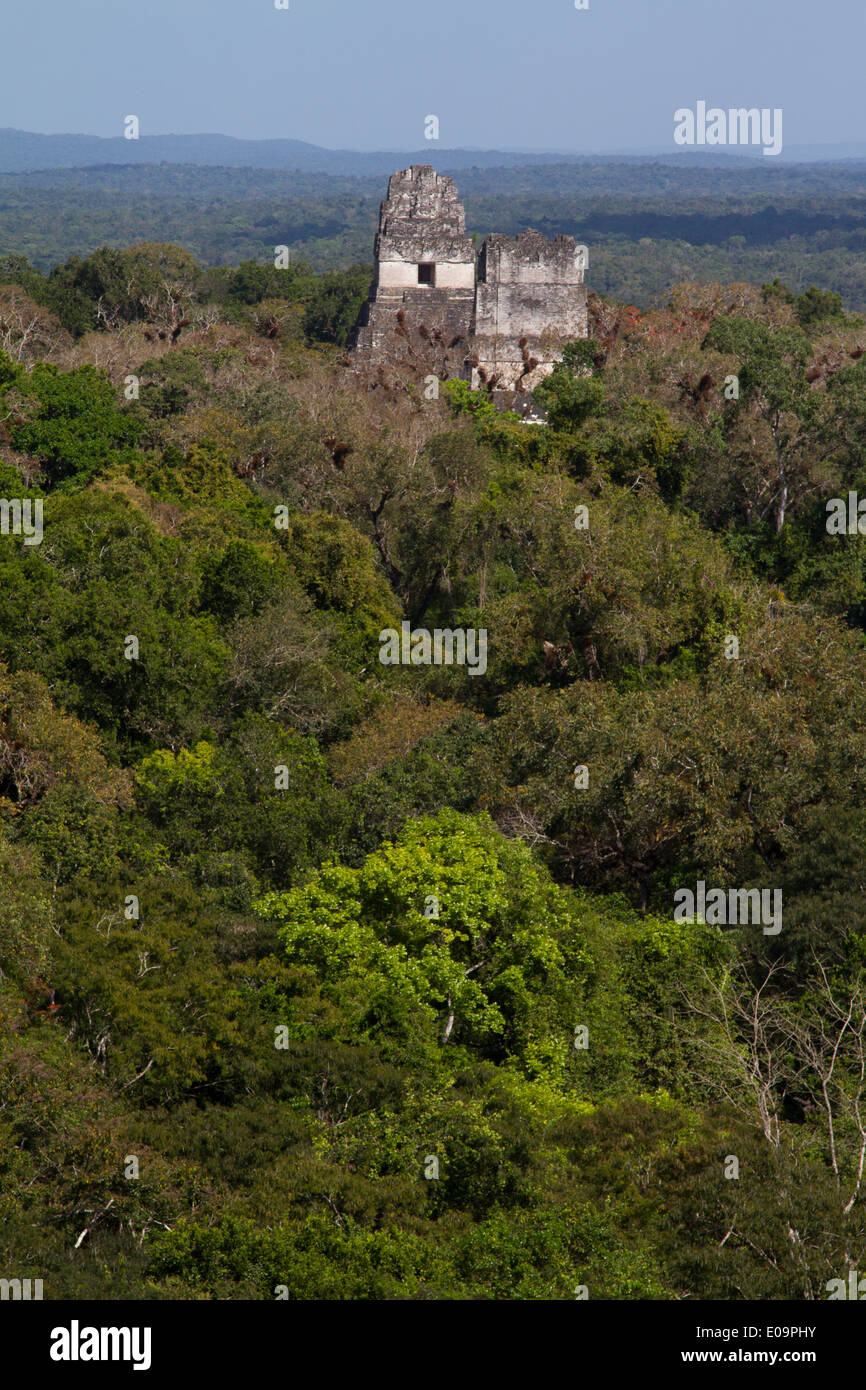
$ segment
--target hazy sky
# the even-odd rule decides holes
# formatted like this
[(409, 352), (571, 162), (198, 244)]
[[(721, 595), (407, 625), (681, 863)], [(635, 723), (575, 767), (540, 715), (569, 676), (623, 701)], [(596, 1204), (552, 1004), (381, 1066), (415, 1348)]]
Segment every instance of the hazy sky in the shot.
[(866, 141), (863, 81), (866, 23), (865, 0), (590, 0), (589, 11), (577, 11), (573, 0), (289, 0), (290, 10), (279, 11), (267, 0), (0, 0), (0, 49), (4, 57), (0, 101), (0, 125), (48, 133), (121, 134), (124, 115), (139, 115), (142, 134), (215, 132), (244, 137), (293, 137), (332, 147), (413, 149), (423, 145), (425, 115), (440, 117), (440, 145), (599, 151), (672, 145), (673, 111), (702, 99), (711, 105), (783, 108), (785, 145)]

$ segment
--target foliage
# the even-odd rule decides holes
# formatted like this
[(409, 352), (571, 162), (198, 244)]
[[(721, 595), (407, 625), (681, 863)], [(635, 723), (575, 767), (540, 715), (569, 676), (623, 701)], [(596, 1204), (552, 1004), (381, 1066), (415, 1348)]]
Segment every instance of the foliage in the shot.
[[(353, 236), (367, 248), (372, 189), (300, 175), (281, 230), (296, 252), (281, 271), (254, 216), (270, 174), (152, 168), (136, 174), (152, 192), (140, 225), (172, 189), (185, 233), (217, 190), (207, 239), (111, 247), (101, 218), (130, 185), (127, 171), (88, 215), (101, 236), (47, 274), (50, 225), (0, 265), (0, 490), (10, 519), (15, 501), (45, 504), (39, 544), (4, 524), (0, 557), (0, 1244), (6, 1268), (41, 1269), (48, 1297), (484, 1299), (610, 1299), (820, 1298), (863, 1243), (864, 833), (866, 552), (861, 534), (827, 532), (826, 500), (866, 488), (866, 370), (861, 321), (842, 310), (860, 281), (859, 213), (835, 176), (789, 169), (759, 174), (815, 205), (769, 211), (755, 171), (686, 174), (660, 163), (652, 199), (631, 165), (580, 172), (592, 199), (578, 204), (574, 169), (549, 165), (541, 207), (546, 231), (596, 227), (595, 286), (636, 280), (628, 295), (647, 312), (593, 295), (591, 339), (571, 344), (536, 397), (548, 423), (529, 426), (456, 380), (429, 401), (420, 383), (357, 379), (339, 356), (370, 278), (363, 265), (340, 271)], [(381, 664), (383, 632), (409, 627), (486, 630), (488, 667)], [(781, 892), (783, 930), (677, 919), (675, 894), (699, 884)], [(508, 227), (540, 193), (531, 171), (466, 171), (474, 222)], [(54, 186), (34, 174), (29, 194), (11, 188), (0, 222)], [(817, 289), (806, 248), (836, 237)], [(758, 283), (711, 281), (718, 265), (748, 270)], [(232, 265), (217, 263), (232, 207)], [(726, 1181), (729, 1155), (738, 1154), (749, 1181)], [(78, 172), (69, 171), (63, 196), (76, 207)], [(712, 194), (718, 177), (732, 197), (721, 211)]]

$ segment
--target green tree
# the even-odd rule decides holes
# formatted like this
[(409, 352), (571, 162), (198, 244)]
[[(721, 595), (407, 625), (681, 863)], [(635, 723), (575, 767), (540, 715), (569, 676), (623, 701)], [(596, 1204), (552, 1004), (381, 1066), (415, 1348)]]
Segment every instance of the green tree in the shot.
[(812, 474), (815, 461), (813, 431), (818, 407), (805, 375), (810, 348), (808, 339), (801, 330), (776, 329), (739, 317), (720, 317), (715, 320), (703, 343), (737, 360), (739, 396), (731, 411), (733, 418), (748, 408), (763, 425), (769, 436), (770, 449), (766, 458), (757, 460), (758, 490), (754, 498), (755, 510), (762, 516), (771, 512), (777, 535), (782, 531), (790, 504), (799, 502), (814, 487)]
[(51, 483), (80, 488), (109, 463), (125, 457), (140, 439), (140, 425), (117, 407), (114, 390), (105, 374), (88, 364), (69, 372), (61, 372), (51, 363), (37, 363), (30, 373), (17, 372), (0, 390), (0, 401), (4, 398), (10, 417), (9, 432), (13, 448), (42, 464)]
[(483, 818), (474, 820), (448, 811), (408, 824), (394, 843), (387, 843), (358, 870), (327, 863), (305, 887), (261, 899), (255, 911), (280, 923), (280, 935), (291, 962), (313, 970), (359, 1034), (407, 1037), (417, 1028), (440, 1042), (476, 1047), (493, 1056), (518, 1058), (522, 1064), (552, 1048), (561, 1065), (567, 1051), (566, 1025), (557, 1019), (559, 1042), (550, 1037), (549, 1003), (558, 998), (563, 1009), (585, 982), (589, 961), (574, 933), (567, 901), (535, 866), (526, 848), (506, 842)]

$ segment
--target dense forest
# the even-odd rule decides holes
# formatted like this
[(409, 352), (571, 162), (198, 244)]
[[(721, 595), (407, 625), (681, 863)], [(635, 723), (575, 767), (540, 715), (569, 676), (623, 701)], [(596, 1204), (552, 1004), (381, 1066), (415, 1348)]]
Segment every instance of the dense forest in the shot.
[[(866, 904), (866, 543), (856, 526), (828, 529), (827, 501), (866, 491), (866, 326), (830, 283), (787, 278), (777, 260), (756, 283), (681, 279), (647, 312), (629, 295), (591, 294), (591, 339), (574, 345), (538, 395), (547, 423), (527, 424), (456, 381), (425, 390), (423, 369), (356, 374), (344, 352), (371, 271), (200, 261), (180, 246), (148, 242), (45, 262), (24, 244), (0, 262), (0, 495), (45, 506), (43, 533), (0, 536), (0, 1265), (45, 1280), (45, 1298), (262, 1299), (826, 1299), (828, 1283), (865, 1264)], [(487, 667), (381, 664), (380, 633), (403, 624), (487, 632)], [(698, 885), (782, 893), (782, 931), (676, 918), (675, 894)], [(221, 227), (232, 212), (194, 201), (188, 216)], [(99, 214), (99, 198), (73, 190), (82, 218)]]
[[(530, 224), (547, 235), (570, 234), (590, 248), (589, 281), (598, 292), (647, 308), (665, 302), (670, 285), (685, 281), (765, 283), (779, 277), (800, 294), (813, 285), (842, 295), (847, 307), (866, 313), (866, 163), (771, 165), (772, 161), (690, 155), (668, 160), (581, 159), (569, 163), (495, 168), (452, 168), (436, 155), (437, 168), (454, 176), (467, 211), (468, 229), (479, 241), (493, 231), (514, 235)], [(121, 249), (141, 240), (178, 243), (211, 268), (273, 258), (275, 245), (289, 245), (293, 258), (322, 272), (369, 261), (385, 182), (382, 173), (343, 175), (306, 171), (154, 164), (0, 173), (0, 248), (14, 248), (44, 274), (74, 254), (84, 258), (106, 245)]]

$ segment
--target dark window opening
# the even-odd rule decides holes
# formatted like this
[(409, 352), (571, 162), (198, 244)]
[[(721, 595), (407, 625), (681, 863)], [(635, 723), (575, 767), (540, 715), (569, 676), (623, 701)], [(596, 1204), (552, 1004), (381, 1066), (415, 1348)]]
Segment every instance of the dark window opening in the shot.
[(426, 285), (435, 286), (435, 265), (430, 263), (423, 263), (418, 265), (418, 281), (419, 285)]

